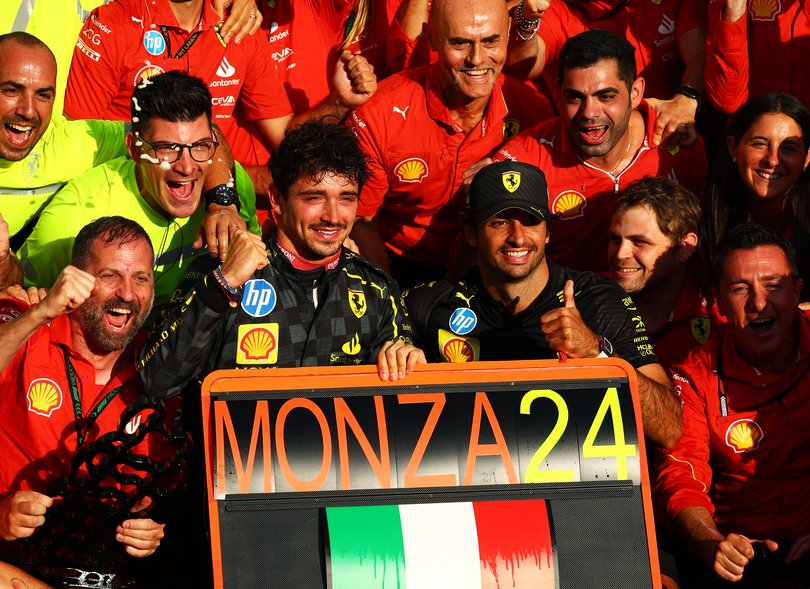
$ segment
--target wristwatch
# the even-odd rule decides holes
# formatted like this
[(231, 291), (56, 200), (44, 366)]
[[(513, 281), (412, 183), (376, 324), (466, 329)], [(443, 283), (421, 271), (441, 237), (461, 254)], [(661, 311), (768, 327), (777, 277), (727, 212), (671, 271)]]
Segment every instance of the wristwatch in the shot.
[(699, 111), (702, 104), (701, 96), (700, 92), (691, 87), (687, 85), (683, 85), (675, 91), (676, 94), (680, 94), (696, 101), (697, 103), (697, 109)]
[(239, 209), (239, 201), (238, 194), (235, 188), (225, 184), (221, 184), (214, 187), (205, 192), (205, 197), (206, 207), (212, 203), (222, 206), (228, 206), (235, 205), (238, 211)]
[(611, 342), (603, 335), (598, 336), (599, 348), (599, 355), (596, 357), (611, 357), (613, 354), (613, 346)]

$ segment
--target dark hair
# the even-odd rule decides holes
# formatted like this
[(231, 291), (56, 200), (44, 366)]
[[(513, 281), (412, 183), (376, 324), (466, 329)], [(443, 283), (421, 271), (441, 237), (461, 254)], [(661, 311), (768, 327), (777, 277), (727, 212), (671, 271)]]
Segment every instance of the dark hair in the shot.
[[(711, 260), (721, 238), (732, 226), (748, 221), (746, 189), (736, 164), (724, 143), (721, 149), (718, 167), (707, 185), (704, 202), (703, 221), (703, 252), (706, 259)], [(732, 137), (736, 145), (759, 118), (766, 114), (781, 113), (793, 119), (801, 128), (806, 150), (810, 143), (810, 111), (796, 98), (786, 93), (770, 92), (748, 100), (732, 117), (725, 137)], [(790, 221), (794, 234), (810, 232), (810, 210), (806, 201), (810, 198), (810, 174), (804, 172), (789, 193), (787, 206), (790, 216)]]
[(560, 51), (558, 66), (558, 74), (559, 80), (563, 79), (565, 70), (591, 67), (603, 60), (612, 60), (616, 62), (619, 79), (625, 82), (629, 90), (637, 78), (637, 74), (634, 48), (626, 39), (607, 31), (596, 29), (592, 29), (579, 34), (567, 40)]
[(624, 212), (635, 207), (644, 206), (649, 207), (655, 215), (660, 231), (674, 243), (678, 243), (686, 234), (691, 232), (699, 234), (701, 211), (700, 201), (693, 193), (676, 182), (666, 177), (656, 176), (649, 176), (634, 182), (618, 193), (615, 208), (615, 213)]
[(797, 260), (796, 251), (789, 239), (784, 235), (764, 226), (747, 223), (738, 225), (726, 232), (716, 248), (716, 252), (712, 262), (713, 278), (716, 285), (719, 281), (724, 263), (727, 256), (732, 252), (738, 250), (748, 250), (763, 246), (777, 246), (784, 252), (794, 279), (798, 277)]
[(53, 53), (46, 43), (45, 43), (37, 37), (26, 32), (20, 31), (15, 31), (0, 35), (0, 46), (7, 41), (12, 41), (22, 46), (29, 48), (43, 48), (48, 51), (52, 58), (56, 61), (55, 57)]
[(180, 71), (168, 71), (143, 80), (136, 87), (130, 104), (133, 130), (142, 134), (147, 129), (153, 116), (171, 122), (192, 122), (205, 115), (210, 126), (212, 117), (211, 106), (212, 98), (205, 83), (199, 78)]
[(117, 244), (122, 245), (142, 240), (149, 245), (150, 251), (154, 252), (150, 238), (144, 229), (136, 222), (120, 216), (105, 216), (92, 221), (80, 230), (73, 244), (71, 264), (82, 270), (88, 266), (93, 256), (93, 246), (96, 240), (100, 240), (104, 245)]
[(355, 135), (347, 128), (339, 124), (327, 123), (322, 120), (310, 120), (305, 123), (288, 130), (282, 142), (273, 152), (269, 164), (276, 189), (286, 198), (291, 185), (301, 178), (308, 178), (320, 183), (325, 175), (331, 174), (349, 179), (358, 185), (358, 192), (367, 180), (367, 157), (361, 149)]

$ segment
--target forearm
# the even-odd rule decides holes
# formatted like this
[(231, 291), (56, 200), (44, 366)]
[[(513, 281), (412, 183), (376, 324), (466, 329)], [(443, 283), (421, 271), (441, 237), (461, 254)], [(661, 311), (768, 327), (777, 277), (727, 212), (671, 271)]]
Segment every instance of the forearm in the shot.
[(679, 440), (683, 432), (682, 419), (682, 407), (664, 371), (659, 364), (640, 367), (637, 371), (637, 377), (644, 433), (648, 439), (666, 449), (672, 448)]
[(725, 538), (719, 531), (709, 510), (701, 506), (692, 506), (681, 510), (675, 517), (672, 523), (672, 533), (677, 538), (696, 556), (708, 565), (713, 565), (718, 543)]
[(214, 133), (219, 144), (206, 174), (204, 185), (203, 192), (222, 184), (234, 183), (234, 159), (232, 153), (228, 144), (218, 127), (214, 126)]
[(409, 38), (415, 40), (422, 34), (423, 28), (428, 21), (430, 0), (403, 0), (396, 14), (396, 20), (402, 29)]
[(9, 250), (4, 258), (0, 260), (0, 289), (17, 284), (22, 285), (23, 281), (23, 274), (21, 265), (18, 258)]
[(0, 324), (0, 370), (4, 370), (17, 352), (21, 348), (31, 335), (50, 320), (44, 308), (41, 303), (29, 308), (18, 317), (10, 321)]
[(347, 116), (351, 109), (343, 105), (337, 95), (334, 92), (311, 109), (300, 113), (295, 113), (287, 126), (292, 127), (313, 119), (319, 120), (326, 118), (328, 122), (340, 123)]
[(203, 371), (203, 366), (219, 333), (229, 306), (224, 294), (217, 292), (218, 286), (211, 273), (207, 272), (185, 299), (154, 332), (140, 351), (138, 365), (138, 379), (141, 392), (151, 397), (166, 398), (180, 393), (187, 383)]
[(705, 45), (706, 37), (706, 29), (693, 29), (680, 36), (678, 40), (678, 46), (681, 57), (685, 65), (685, 70), (681, 80), (682, 85), (688, 86), (702, 93), (704, 89), (704, 76), (706, 61)]

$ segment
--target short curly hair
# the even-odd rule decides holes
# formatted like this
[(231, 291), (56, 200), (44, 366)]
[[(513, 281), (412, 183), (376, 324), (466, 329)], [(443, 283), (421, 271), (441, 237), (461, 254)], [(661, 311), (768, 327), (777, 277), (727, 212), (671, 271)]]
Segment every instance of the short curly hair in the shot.
[(299, 179), (307, 178), (319, 183), (327, 174), (346, 178), (357, 184), (359, 192), (367, 180), (367, 157), (360, 147), (357, 139), (353, 133), (343, 125), (316, 120), (311, 120), (287, 131), (284, 139), (274, 151), (270, 159), (269, 166), (273, 179), (273, 183), (283, 198), (287, 198), (290, 187)]

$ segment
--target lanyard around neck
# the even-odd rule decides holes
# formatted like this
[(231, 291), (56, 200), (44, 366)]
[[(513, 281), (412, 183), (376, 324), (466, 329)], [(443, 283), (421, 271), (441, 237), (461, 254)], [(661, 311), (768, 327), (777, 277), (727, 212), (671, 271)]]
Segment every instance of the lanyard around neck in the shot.
[(85, 419), (83, 415), (81, 401), (76, 373), (68, 353), (67, 349), (63, 349), (66, 368), (66, 373), (69, 385), (73, 407), (76, 429), (78, 438), (77, 447), (81, 447), (85, 440), (87, 433), (102, 412), (109, 404), (122, 388), (120, 385), (111, 390), (100, 400), (96, 404)]

